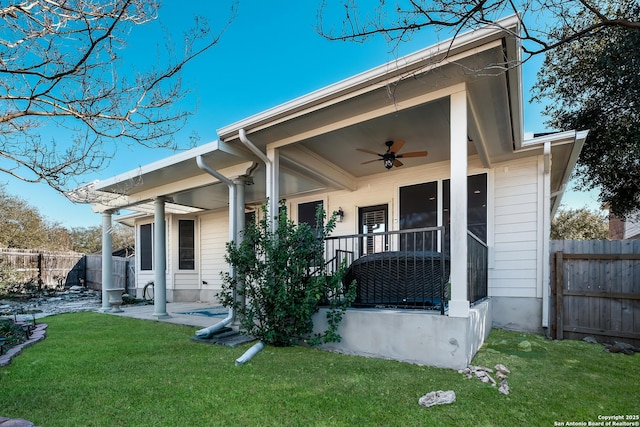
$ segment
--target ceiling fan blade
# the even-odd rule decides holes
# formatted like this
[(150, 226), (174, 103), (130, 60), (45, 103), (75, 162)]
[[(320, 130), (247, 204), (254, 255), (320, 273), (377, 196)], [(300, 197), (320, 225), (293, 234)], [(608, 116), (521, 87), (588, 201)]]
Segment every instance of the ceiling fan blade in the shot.
[(417, 152), (412, 152), (400, 154), (395, 157), (399, 157), (402, 158), (415, 157), (421, 157), (426, 156), (428, 155), (428, 151), (415, 151)]
[(403, 163), (400, 161), (396, 159), (395, 159), (393, 163), (394, 166), (397, 167), (403, 166)]
[(357, 151), (365, 152), (366, 153), (375, 155), (379, 156), (383, 156), (382, 155), (376, 152), (366, 149), (360, 148), (356, 148)]
[(401, 140), (395, 140), (388, 150), (388, 152), (392, 152), (397, 154), (405, 144), (405, 141)]
[(383, 159), (375, 159), (367, 161), (360, 163), (363, 164), (367, 164), (375, 162), (382, 160)]

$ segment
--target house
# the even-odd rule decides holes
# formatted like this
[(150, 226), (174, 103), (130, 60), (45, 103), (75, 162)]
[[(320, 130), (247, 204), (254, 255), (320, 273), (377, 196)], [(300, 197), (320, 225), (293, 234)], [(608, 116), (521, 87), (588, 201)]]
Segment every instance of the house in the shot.
[[(431, 253), (428, 263), (443, 259), (447, 266), (433, 302), (436, 310), (404, 307), (417, 298), (414, 290), (401, 290), (412, 296), (383, 296), (389, 286), (404, 286), (403, 281), (383, 285), (379, 295), (348, 311), (341, 325), (342, 342), (326, 346), (343, 352), (453, 368), (466, 367), (493, 326), (536, 332), (549, 326), (549, 232), (551, 220), (588, 132), (568, 131), (526, 139), (523, 135), (523, 99), (517, 17), (509, 17), (492, 27), (478, 29), (396, 60), (217, 130), (220, 139), (85, 187), (94, 195), (94, 210), (103, 214), (103, 227), (108, 231), (115, 212), (129, 211), (116, 219), (136, 227), (136, 269), (138, 293), (147, 282), (155, 281), (155, 316), (166, 316), (165, 296), (167, 301), (216, 301), (223, 271), (228, 269), (223, 258), (226, 241), (233, 240), (266, 201), (285, 199), (293, 220), (304, 221), (317, 205), (343, 214), (333, 236), (362, 244), (356, 249), (328, 249), (328, 261), (334, 253), (349, 253), (349, 263), (367, 254), (391, 252)], [(269, 216), (273, 216), (276, 208), (270, 203)], [(409, 249), (407, 233), (411, 233), (412, 245)], [(323, 310), (316, 320), (323, 323)]]
[(609, 218), (609, 231), (608, 238), (611, 240), (640, 239), (640, 214), (635, 214), (624, 220), (610, 211)]

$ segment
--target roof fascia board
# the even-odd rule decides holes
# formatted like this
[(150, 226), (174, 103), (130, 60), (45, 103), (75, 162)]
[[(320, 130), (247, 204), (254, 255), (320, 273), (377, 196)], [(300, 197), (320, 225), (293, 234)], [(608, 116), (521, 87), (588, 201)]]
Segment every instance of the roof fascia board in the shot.
[[(500, 40), (508, 29), (513, 28), (512, 32), (517, 32), (519, 28), (519, 19), (516, 14), (500, 21), (494, 26), (488, 26), (462, 34), (453, 38), (387, 63), (364, 72), (262, 112), (217, 130), (220, 139), (225, 140), (237, 138), (238, 129), (245, 129), (248, 133), (277, 123), (284, 120), (283, 115), (287, 119), (313, 111), (320, 103), (323, 107), (344, 99), (345, 93), (347, 98), (372, 90), (379, 86), (371, 83), (383, 84), (397, 79), (405, 74), (413, 72), (417, 69), (433, 69), (494, 47), (501, 44)], [(440, 55), (444, 55), (443, 60), (430, 64), (424, 63)]]
[[(151, 200), (156, 198), (173, 194), (177, 194), (185, 191), (210, 185), (220, 183), (218, 179), (204, 172), (196, 176), (154, 187), (141, 192), (129, 194), (131, 199), (136, 198), (140, 200)], [(233, 178), (244, 175), (253, 163), (249, 161), (219, 170), (222, 175)], [(194, 167), (196, 167), (194, 160)]]
[(157, 171), (181, 162), (196, 158), (198, 155), (202, 155), (220, 150), (220, 145), (218, 140), (182, 152), (142, 166), (137, 169), (132, 170), (95, 183), (94, 190), (100, 190), (124, 182), (136, 179), (145, 174)]
[[(515, 44), (512, 48), (515, 54), (514, 62), (516, 66), (509, 66), (506, 74), (508, 81), (509, 96), (512, 103), (510, 112), (512, 122), (511, 122), (514, 141), (513, 142), (515, 147), (521, 146), (524, 141), (524, 110), (522, 66), (522, 45), (520, 37), (514, 37), (510, 40), (504, 39), (506, 44), (505, 48), (508, 55), (509, 47), (509, 43)], [(520, 22), (521, 18), (518, 14), (515, 18), (517, 19), (515, 34), (519, 36), (521, 27)]]
[[(581, 131), (569, 130), (571, 131), (566, 131), (554, 133), (524, 140), (522, 144), (522, 149), (515, 150), (517, 153), (535, 150), (542, 150), (545, 142), (549, 142), (553, 145), (561, 145), (575, 142), (579, 138), (587, 131)], [(585, 134), (582, 139), (586, 138)]]
[[(173, 194), (177, 194), (192, 189), (220, 183), (220, 181), (205, 172), (197, 176), (155, 187), (149, 189), (141, 192), (131, 194), (126, 196), (115, 193), (109, 193), (99, 192), (111, 197), (92, 204), (95, 212), (102, 212), (107, 210), (126, 209), (136, 210), (135, 207), (154, 200), (159, 197), (169, 196)], [(253, 162), (246, 161), (240, 164), (225, 168), (220, 171), (223, 175), (233, 177), (244, 175)]]
[(552, 218), (560, 205), (563, 196), (576, 164), (589, 132), (588, 130), (584, 130), (575, 132), (575, 141), (566, 167), (563, 174), (562, 181), (558, 194), (554, 201), (551, 211)]

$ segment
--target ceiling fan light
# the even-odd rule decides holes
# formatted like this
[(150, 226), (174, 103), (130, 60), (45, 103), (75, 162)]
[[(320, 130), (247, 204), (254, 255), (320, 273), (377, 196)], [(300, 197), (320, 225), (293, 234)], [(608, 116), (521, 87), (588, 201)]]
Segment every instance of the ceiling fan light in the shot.
[(384, 164), (385, 168), (390, 169), (393, 167), (394, 163), (394, 159), (390, 158), (385, 158), (384, 160)]

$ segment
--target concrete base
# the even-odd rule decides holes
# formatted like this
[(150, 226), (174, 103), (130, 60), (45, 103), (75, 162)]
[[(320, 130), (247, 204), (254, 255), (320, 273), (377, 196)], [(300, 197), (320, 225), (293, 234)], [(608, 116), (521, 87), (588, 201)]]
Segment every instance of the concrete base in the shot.
[[(321, 348), (344, 353), (454, 369), (461, 369), (469, 365), (472, 359), (490, 332), (491, 326), (491, 300), (486, 300), (471, 307), (468, 318), (443, 316), (437, 313), (413, 310), (367, 309), (348, 309), (338, 331), (342, 338), (342, 342), (323, 345)], [(315, 332), (325, 331), (327, 325), (326, 318), (327, 309), (322, 308), (314, 317)]]
[(536, 298), (510, 297), (491, 297), (492, 303), (492, 309), (493, 327), (524, 332), (538, 333), (542, 333), (542, 299)]
[(210, 302), (215, 305), (219, 303), (218, 294), (220, 291), (220, 289), (201, 289), (199, 292), (198, 296), (198, 300), (201, 301), (205, 301)]
[(171, 293), (172, 297), (171, 302), (191, 302), (200, 300), (200, 290), (196, 289), (173, 289)]

